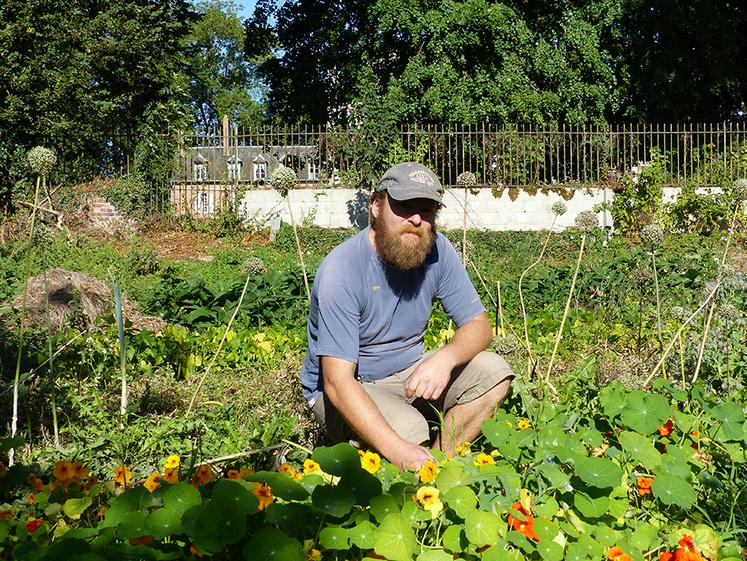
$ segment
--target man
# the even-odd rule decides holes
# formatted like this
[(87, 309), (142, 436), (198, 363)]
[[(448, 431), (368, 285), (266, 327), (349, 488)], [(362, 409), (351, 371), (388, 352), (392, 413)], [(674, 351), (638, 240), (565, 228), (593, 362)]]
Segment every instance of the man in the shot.
[[(443, 187), (433, 172), (421, 164), (409, 162), (396, 165), (386, 172), (371, 197), (371, 226), (334, 248), (318, 268), (313, 286), (308, 325), (308, 352), (301, 371), (302, 390), (320, 424), (333, 441), (353, 440), (375, 449), (401, 469), (417, 468), (433, 457), (426, 446), (431, 444), (428, 422), (436, 409), (443, 412), (443, 426), (431, 445), (453, 455), (456, 446), (479, 435), (482, 421), (490, 417), (507, 393), (513, 373), (502, 357), (485, 351), (492, 337), (490, 322), (455, 249), (443, 235), (436, 232), (435, 219), (442, 202)], [(424, 335), (435, 298), (458, 327), (453, 339), (440, 349), (423, 354)]]

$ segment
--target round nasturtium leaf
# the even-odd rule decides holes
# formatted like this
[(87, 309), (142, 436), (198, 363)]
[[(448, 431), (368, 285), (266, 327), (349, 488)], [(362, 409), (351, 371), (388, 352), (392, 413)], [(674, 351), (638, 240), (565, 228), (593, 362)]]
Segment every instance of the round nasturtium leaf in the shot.
[(627, 397), (627, 401), (620, 415), (622, 423), (633, 430), (643, 434), (650, 434), (656, 431), (658, 427), (665, 423), (670, 415), (670, 408), (669, 404), (664, 396), (657, 394), (652, 394), (641, 391), (633, 391)]
[(374, 549), (376, 553), (392, 561), (410, 561), (414, 553), (417, 543), (415, 533), (405, 517), (402, 514), (397, 513), (387, 515), (378, 530), (375, 537)]
[(99, 525), (100, 528), (112, 526), (117, 526), (122, 519), (128, 514), (137, 510), (141, 499), (144, 493), (148, 493), (146, 489), (142, 487), (135, 487), (127, 490), (122, 494), (112, 500), (103, 521)]
[(742, 409), (737, 403), (732, 402), (728, 402), (714, 408), (711, 412), (712, 416), (722, 423), (715, 435), (715, 439), (719, 441), (742, 440), (744, 427), (745, 415)]
[(621, 468), (609, 459), (593, 457), (580, 458), (576, 465), (576, 473), (586, 484), (599, 488), (604, 488), (613, 487), (620, 484), (621, 478), (623, 473)]
[(364, 521), (349, 529), (349, 539), (352, 544), (362, 549), (370, 549), (374, 547), (375, 539), (376, 529), (372, 523), (368, 521)]
[(275, 525), (290, 531), (294, 531), (298, 528), (306, 526), (312, 508), (308, 505), (291, 503), (285, 504), (279, 504), (275, 502), (266, 507), (264, 511), (265, 520), (268, 524)]
[(372, 498), (381, 495), (382, 491), (382, 485), (380, 480), (375, 476), (364, 470), (356, 472), (349, 472), (341, 477), (338, 486), (352, 492), (358, 504), (362, 506), (366, 506)]
[(148, 535), (148, 529), (146, 523), (147, 514), (141, 511), (137, 511), (126, 514), (120, 521), (117, 527), (117, 536), (122, 539), (127, 539), (144, 536)]
[(463, 464), (453, 461), (446, 464), (443, 469), (440, 470), (436, 478), (435, 486), (443, 493), (444, 493), (455, 487), (464, 486), (471, 483), (470, 476), (465, 469)]
[(335, 517), (341, 517), (347, 514), (353, 507), (355, 503), (355, 497), (349, 490), (335, 486), (320, 486), (315, 488), (312, 494), (312, 503), (314, 507), (320, 511)]
[(165, 494), (163, 499), (164, 503), (164, 508), (168, 508), (182, 514), (192, 507), (202, 503), (202, 498), (199, 491), (191, 485), (186, 483), (180, 483), (171, 486)]
[(610, 419), (620, 414), (625, 407), (628, 394), (627, 390), (620, 382), (616, 380), (602, 389), (599, 393), (600, 402), (605, 415)]
[(320, 446), (315, 449), (311, 457), (311, 459), (318, 463), (323, 471), (332, 475), (341, 476), (348, 472), (352, 472), (357, 473), (362, 470), (360, 459), (357, 451), (347, 443), (339, 443), (331, 447)]
[(469, 544), (464, 529), (463, 525), (452, 525), (447, 527), (443, 534), (442, 543), (445, 548), (455, 553), (459, 553), (465, 550)]
[(328, 550), (345, 550), (349, 549), (349, 530), (337, 527), (326, 527), (321, 530), (319, 534), (319, 545)]
[(250, 490), (250, 484), (241, 480), (220, 479), (213, 487), (213, 499), (219, 498), (233, 503), (248, 515), (254, 514), (257, 510), (259, 505), (259, 500)]
[(609, 507), (610, 501), (609, 497), (604, 497), (593, 498), (586, 494), (578, 490), (573, 497), (574, 505), (581, 515), (587, 518), (597, 518), (601, 517), (607, 513)]
[(388, 494), (387, 494), (372, 498), (370, 504), (370, 510), (375, 519), (381, 524), (388, 514), (400, 513), (400, 508), (395, 498)]
[(64, 503), (63, 508), (64, 514), (72, 519), (79, 520), (83, 512), (92, 504), (92, 499), (87, 496), (86, 497), (69, 499)]
[(556, 542), (548, 540), (540, 540), (537, 544), (537, 550), (543, 560), (548, 561), (562, 561), (564, 557), (564, 552), (562, 547)]
[(478, 547), (486, 545), (490, 545), (497, 542), (501, 519), (494, 513), (475, 510), (467, 515), (465, 522), (465, 533), (470, 543)]
[(648, 470), (653, 470), (658, 467), (661, 461), (661, 454), (654, 446), (650, 439), (640, 434), (630, 431), (625, 431), (619, 437), (620, 443), (625, 451), (638, 463)]
[(482, 431), (486, 439), (491, 446), (497, 449), (501, 448), (506, 444), (507, 444), (510, 437), (511, 428), (506, 422), (492, 419), (489, 419), (483, 422)]
[(191, 536), (200, 549), (209, 552), (220, 552), (225, 546), (239, 542), (247, 530), (247, 521), (245, 512), (233, 502), (220, 498), (214, 498), (202, 506), (196, 521), (194, 532)]
[(151, 535), (155, 540), (160, 540), (167, 536), (181, 534), (183, 530), (181, 521), (182, 513), (169, 508), (161, 508), (151, 513), (146, 520), (147, 535)]
[(453, 561), (453, 556), (450, 554), (442, 550), (436, 550), (430, 549), (422, 552), (416, 559), (416, 561)]
[(660, 474), (655, 477), (652, 486), (652, 491), (655, 497), (659, 499), (663, 504), (668, 505), (674, 504), (683, 508), (688, 508), (695, 504), (696, 500), (696, 495), (691, 484), (684, 479), (675, 475), (665, 474)]
[(242, 556), (248, 561), (306, 561), (306, 556), (299, 542), (277, 529), (273, 528), (262, 528), (256, 532), (252, 538), (248, 541), (242, 549)]
[(469, 513), (475, 510), (477, 506), (477, 496), (471, 488), (463, 486), (452, 488), (442, 496), (449, 508), (453, 509), (460, 518), (465, 519)]

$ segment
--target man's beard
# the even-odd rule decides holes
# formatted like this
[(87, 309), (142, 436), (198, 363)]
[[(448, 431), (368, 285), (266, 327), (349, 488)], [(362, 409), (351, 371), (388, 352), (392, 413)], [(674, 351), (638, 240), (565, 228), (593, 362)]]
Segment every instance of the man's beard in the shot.
[[(380, 257), (387, 263), (397, 268), (404, 270), (412, 269), (422, 265), (435, 244), (436, 236), (435, 224), (430, 231), (426, 231), (425, 227), (418, 228), (407, 222), (396, 230), (388, 228), (383, 221), (378, 221), (371, 226), (375, 229)], [(417, 235), (416, 241), (410, 233)]]

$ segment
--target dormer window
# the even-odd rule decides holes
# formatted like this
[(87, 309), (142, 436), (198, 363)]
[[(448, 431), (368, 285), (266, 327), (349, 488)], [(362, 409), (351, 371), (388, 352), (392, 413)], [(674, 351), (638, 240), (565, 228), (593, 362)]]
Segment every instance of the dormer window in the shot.
[(253, 180), (262, 182), (267, 180), (267, 176), (268, 168), (267, 162), (264, 157), (261, 155), (253, 160)]
[(193, 179), (196, 181), (205, 181), (209, 178), (208, 171), (208, 162), (198, 151), (197, 155), (193, 161)]
[(208, 215), (212, 214), (214, 209), (214, 205), (213, 194), (204, 191), (198, 193), (194, 198), (193, 204), (195, 213), (199, 215)]
[(228, 158), (227, 162), (228, 180), (232, 182), (237, 182), (241, 180), (241, 177), (243, 165), (243, 161), (236, 156), (231, 156), (233, 157)]

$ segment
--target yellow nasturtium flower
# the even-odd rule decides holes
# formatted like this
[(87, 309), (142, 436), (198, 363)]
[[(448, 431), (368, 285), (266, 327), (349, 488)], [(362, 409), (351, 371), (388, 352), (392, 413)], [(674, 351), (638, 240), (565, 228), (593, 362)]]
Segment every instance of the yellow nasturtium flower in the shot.
[(494, 458), (490, 455), (481, 452), (475, 459), (473, 463), (476, 466), (480, 466), (493, 464), (495, 463)]
[(418, 475), (419, 479), (422, 483), (430, 483), (435, 482), (438, 471), (436, 464), (431, 460), (427, 460), (423, 465), (419, 471)]
[(376, 473), (379, 469), (381, 465), (381, 458), (376, 452), (366, 451), (361, 455), (360, 459), (362, 468), (372, 474)]
[(166, 460), (164, 467), (166, 469), (173, 469), (179, 467), (181, 462), (179, 455), (169, 455)]
[(455, 451), (460, 455), (465, 455), (465, 454), (470, 452), (471, 442), (467, 441), (466, 440), (463, 444), (456, 446)]
[(430, 512), (432, 519), (435, 519), (440, 514), (444, 507), (442, 502), (439, 497), (440, 492), (437, 488), (429, 486), (423, 486), (418, 489), (414, 498), (417, 503), (425, 510)]
[(305, 459), (303, 466), (303, 470), (305, 474), (317, 471), (321, 471), (320, 465), (316, 462), (310, 459)]
[(531, 423), (527, 420), (526, 419), (522, 419), (517, 422), (517, 427), (519, 430), (523, 430), (527, 429), (531, 427)]

